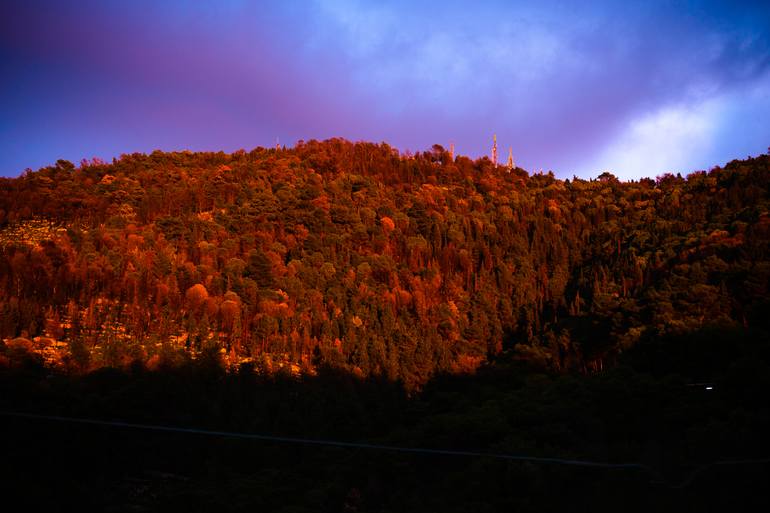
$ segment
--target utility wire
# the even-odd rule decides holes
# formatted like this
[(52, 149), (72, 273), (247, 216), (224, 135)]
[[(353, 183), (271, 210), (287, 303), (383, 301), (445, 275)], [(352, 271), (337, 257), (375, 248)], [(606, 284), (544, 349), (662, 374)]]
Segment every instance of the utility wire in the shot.
[(477, 451), (473, 451), (396, 446), (358, 442), (351, 442), (323, 439), (314, 439), (236, 432), (146, 424), (86, 418), (33, 414), (29, 413), (0, 411), (1, 416), (82, 424), (127, 428), (145, 430), (204, 435), (209, 436), (311, 445), (380, 450), (397, 452), (418, 453), (455, 456), (482, 457), (590, 467), (621, 469), (638, 469), (652, 472), (651, 468), (642, 464), (630, 463), (608, 463), (557, 458), (527, 456)]
[[(664, 484), (657, 472), (649, 466), (639, 463), (609, 463), (585, 460), (530, 456), (491, 452), (396, 446), (390, 445), (322, 439), (315, 439), (226, 431), (136, 423), (88, 418), (48, 415), (9, 411), (0, 411), (0, 416), (27, 419), (124, 428), (152, 431), (190, 434), (237, 439), (243, 439), (306, 445), (362, 449), (422, 454), (470, 457), (480, 457), (516, 461), (619, 470), (639, 470), (647, 473), (654, 477), (653, 483)], [(680, 489), (689, 486), (702, 473), (717, 466), (760, 464), (770, 463), (770, 458), (751, 460), (733, 460), (717, 461), (697, 467), (678, 485), (667, 485), (671, 488)]]

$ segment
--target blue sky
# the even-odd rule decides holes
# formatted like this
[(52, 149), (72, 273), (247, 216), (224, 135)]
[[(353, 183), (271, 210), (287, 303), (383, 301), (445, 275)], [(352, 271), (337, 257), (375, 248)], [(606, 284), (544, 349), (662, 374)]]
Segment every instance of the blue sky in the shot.
[(125, 153), (158, 149), (225, 150), (273, 145), (277, 136), (283, 143), (340, 136), (353, 140), (385, 141), (403, 150), (423, 150), (435, 143), (456, 145), (457, 151), (475, 157), (488, 153), (492, 134), (496, 132), (503, 155), (511, 145), (518, 165), (530, 170), (551, 169), (560, 177), (591, 177), (608, 170), (625, 179), (705, 169), (734, 159), (765, 152), (770, 144), (770, 19), (769, 2), (458, 2), (372, 2), (351, 0), (291, 2), (112, 2), (108, 1), (50, 2), (2, 2), (0, 19), (0, 175), (15, 176), (28, 167), (35, 169), (63, 158), (78, 162), (83, 158), (111, 158)]

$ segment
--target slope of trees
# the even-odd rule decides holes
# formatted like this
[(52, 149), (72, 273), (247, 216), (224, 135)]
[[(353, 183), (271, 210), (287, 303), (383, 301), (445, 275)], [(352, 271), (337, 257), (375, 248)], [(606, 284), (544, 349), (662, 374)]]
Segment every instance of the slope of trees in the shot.
[[(78, 168), (66, 160), (15, 179), (0, 180), (0, 329), (6, 364), (25, 347), (65, 345), (51, 364), (82, 370), (141, 362), (150, 367), (193, 356), (218, 358), (228, 366), (311, 373), (321, 364), (419, 387), (436, 374), (474, 371), (484, 361), (513, 358), (552, 370), (590, 372), (606, 368), (632, 347), (648, 347), (645, 358), (665, 356), (660, 342), (702, 329), (767, 331), (770, 231), (770, 156), (764, 155), (704, 172), (624, 183), (607, 173), (595, 180), (558, 180), (552, 175), (495, 169), (487, 159), (452, 158), (441, 146), (406, 158), (387, 145), (334, 140), (301, 142), (294, 149), (225, 153), (162, 153), (125, 155), (111, 163), (83, 162)], [(730, 351), (728, 339), (713, 351)]]

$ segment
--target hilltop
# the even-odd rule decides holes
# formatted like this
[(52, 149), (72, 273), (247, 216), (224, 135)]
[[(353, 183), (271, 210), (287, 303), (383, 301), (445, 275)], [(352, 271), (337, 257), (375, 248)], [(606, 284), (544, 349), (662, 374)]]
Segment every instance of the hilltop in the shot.
[[(124, 155), (110, 163), (84, 161), (78, 168), (66, 160), (15, 179), (0, 179), (0, 336), (7, 366), (21, 353), (44, 354), (48, 365), (76, 371), (141, 364), (153, 368), (192, 358), (209, 358), (230, 369), (312, 374), (321, 366), (335, 367), (360, 376), (377, 376), (415, 389), (441, 373), (471, 373), (486, 362), (519, 360), (548, 371), (593, 373), (616, 363), (628, 353), (655, 366), (675, 362), (697, 379), (706, 379), (720, 364), (720, 354), (739, 351), (724, 333), (766, 332), (770, 274), (770, 156), (764, 155), (703, 172), (622, 183), (607, 172), (596, 180), (568, 179), (493, 166), (488, 159), (453, 158), (440, 146), (407, 157), (387, 145), (336, 140), (299, 142), (294, 148), (212, 153), (179, 152)], [(682, 344), (683, 336), (695, 333), (703, 351)]]

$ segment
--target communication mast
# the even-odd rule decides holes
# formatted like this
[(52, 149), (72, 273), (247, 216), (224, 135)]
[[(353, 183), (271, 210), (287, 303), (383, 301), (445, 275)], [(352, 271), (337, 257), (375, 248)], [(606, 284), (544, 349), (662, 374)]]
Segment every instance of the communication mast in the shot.
[(497, 143), (496, 134), (494, 134), (493, 137), (493, 145), (491, 153), (491, 159), (494, 166), (497, 167), (497, 159), (498, 155), (497, 150)]
[(513, 158), (512, 151), (512, 147), (509, 147), (509, 153), (507, 163), (507, 168), (509, 172), (515, 167), (515, 164)]
[(452, 142), (450, 142), (450, 158), (452, 162), (454, 161), (454, 157), (455, 153), (454, 148), (454, 143)]

